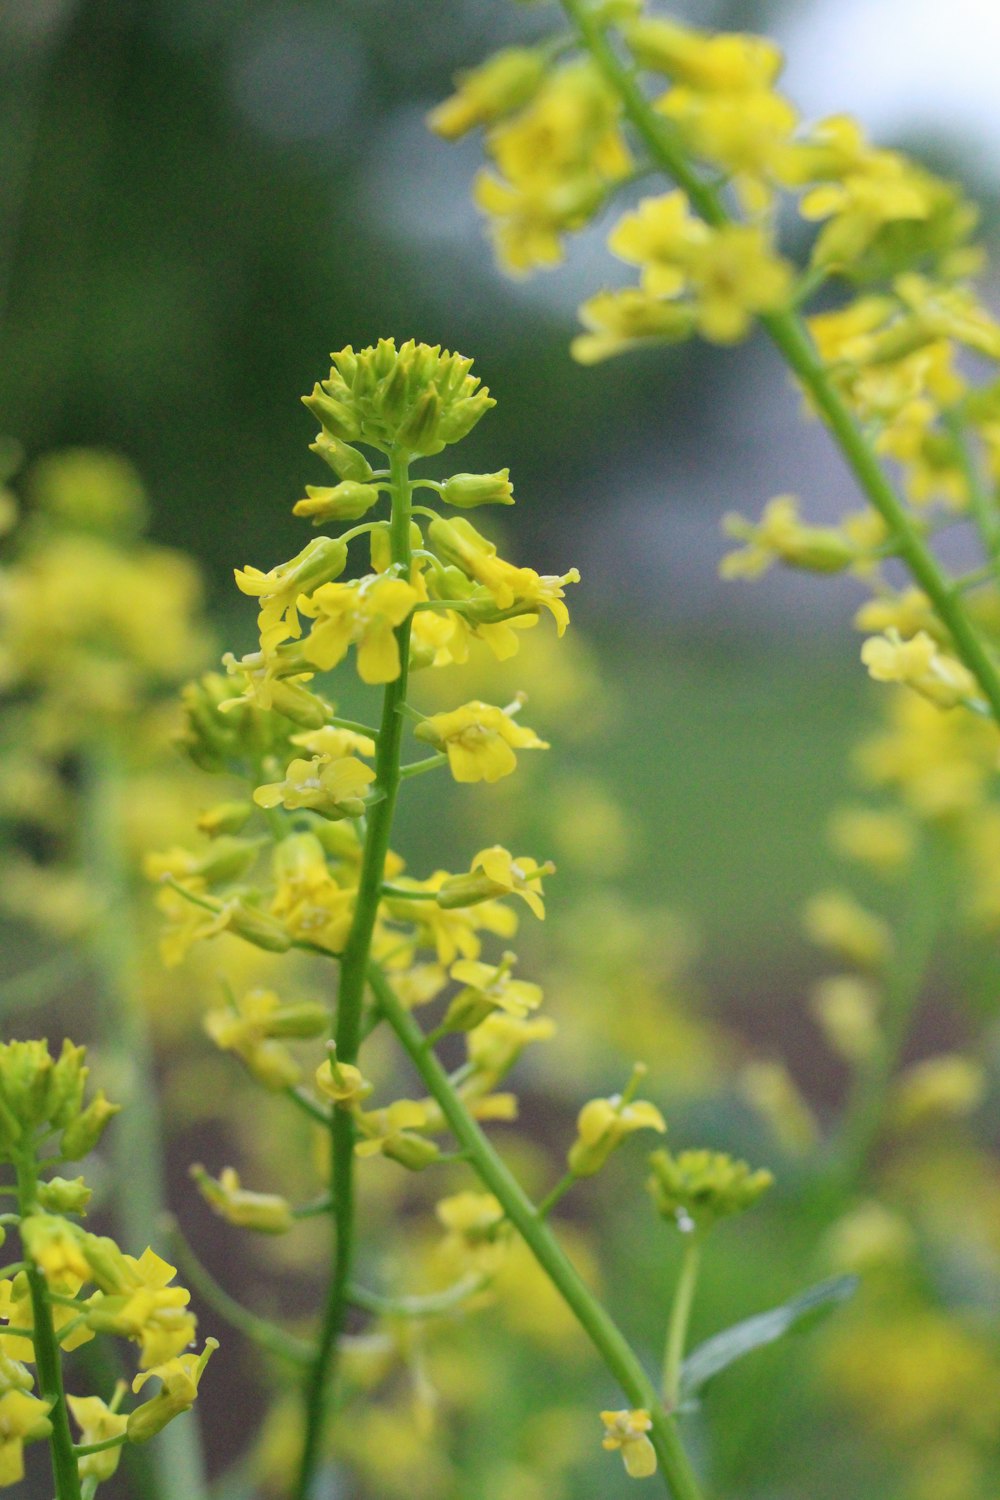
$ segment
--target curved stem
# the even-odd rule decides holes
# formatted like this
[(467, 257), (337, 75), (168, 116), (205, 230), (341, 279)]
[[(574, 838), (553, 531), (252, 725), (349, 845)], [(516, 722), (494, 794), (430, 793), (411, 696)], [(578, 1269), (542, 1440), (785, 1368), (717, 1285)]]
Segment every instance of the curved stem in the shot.
[[(368, 820), (353, 921), (342, 955), (335, 1036), (337, 1060), (345, 1064), (355, 1063), (362, 1038), (363, 1007), (372, 938), (381, 892), (398, 789), (408, 671), (410, 624), (409, 616), (395, 631), (400, 657), (400, 676), (386, 685), (377, 744), (374, 792), (378, 794)], [(296, 1500), (309, 1500), (321, 1455), (330, 1386), (334, 1374), (337, 1345), (345, 1321), (354, 1239), (354, 1119), (347, 1109), (333, 1109), (331, 1118), (332, 1182), (331, 1206), (334, 1225), (334, 1255), (318, 1345), (307, 1381), (305, 1441), (293, 1495)], [(390, 526), (391, 558), (406, 579), (410, 572), (411, 484), (406, 453), (394, 452), (390, 457), (392, 508)]]
[[(950, 633), (957, 653), (977, 680), (996, 720), (1000, 724), (1000, 673), (930, 547), (889, 480), (869, 440), (831, 380), (800, 316), (792, 310), (762, 316), (760, 321), (819, 412), (865, 496), (889, 527), (897, 555), (904, 561)], [(621, 98), (625, 115), (648, 148), (654, 162), (684, 190), (699, 213), (712, 227), (722, 227), (731, 221), (715, 189), (698, 176), (671, 124), (655, 114), (632, 73), (618, 58), (600, 25), (581, 0), (560, 0), (564, 10), (604, 77)]]
[(568, 1305), (633, 1407), (648, 1409), (653, 1424), (651, 1436), (667, 1485), (675, 1500), (700, 1500), (701, 1490), (679, 1436), (674, 1418), (665, 1411), (654, 1383), (613, 1320), (590, 1291), (552, 1233), (466, 1107), (436, 1055), (425, 1047), (425, 1034), (398, 997), (379, 965), (371, 964), (368, 978), (384, 1015), (412, 1061), (484, 1186), (496, 1196), (506, 1215)]

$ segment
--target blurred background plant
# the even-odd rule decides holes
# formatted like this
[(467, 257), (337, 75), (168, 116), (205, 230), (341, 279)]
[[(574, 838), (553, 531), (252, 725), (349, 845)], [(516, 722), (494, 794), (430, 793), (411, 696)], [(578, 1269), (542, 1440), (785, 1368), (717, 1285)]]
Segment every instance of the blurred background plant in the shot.
[[(442, 860), (441, 829), (462, 857), (486, 794), (498, 840), (551, 851), (561, 870), (543, 940), (523, 949), (524, 970), (544, 982), (561, 1046), (535, 1049), (520, 1069), (523, 1120), (506, 1147), (538, 1187), (567, 1141), (581, 1096), (613, 1090), (637, 1055), (651, 1063), (674, 1147), (709, 1144), (774, 1169), (777, 1191), (711, 1245), (693, 1315), (695, 1339), (828, 1273), (861, 1270), (862, 1293), (811, 1339), (760, 1352), (710, 1389), (690, 1428), (718, 1495), (988, 1500), (997, 1492), (999, 1189), (996, 1154), (997, 828), (993, 742), (915, 699), (870, 702), (849, 627), (856, 586), (783, 574), (753, 592), (717, 584), (720, 515), (796, 485), (831, 519), (852, 503), (851, 489), (761, 341), (726, 352), (691, 343), (590, 372), (569, 361), (576, 305), (604, 276), (603, 234), (584, 233), (560, 276), (513, 283), (495, 274), (466, 191), (479, 151), (433, 141), (423, 121), (457, 69), (546, 29), (548, 9), (448, 1), (429, 28), (420, 5), (49, 3), (2, 12), (0, 285), (2, 421), (34, 461), (8, 447), (11, 570), (3, 592), (5, 820), (3, 1037), (64, 1029), (92, 1043), (96, 1075), (116, 1097), (150, 1100), (154, 1046), (170, 1180), (159, 1186), (156, 1114), (127, 1109), (108, 1136), (105, 1212), (126, 1175), (129, 1250), (168, 1199), (209, 1264), (259, 1306), (305, 1316), (314, 1300), (311, 1232), (252, 1248), (209, 1216), (184, 1177), (190, 1159), (233, 1160), (250, 1175), (289, 1174), (287, 1138), (201, 1031), (223, 967), (237, 990), (270, 983), (274, 960), (228, 938), (164, 972), (137, 858), (178, 838), (205, 788), (167, 748), (176, 685), (212, 658), (211, 635), (249, 645), (253, 620), (227, 582), (231, 564), (281, 557), (310, 423), (295, 403), (331, 347), (394, 330), (472, 352), (502, 403), (468, 442), (468, 469), (510, 464), (525, 502), (511, 525), (518, 552), (556, 564), (568, 534), (585, 577), (573, 631), (556, 657), (534, 638), (486, 697), (528, 690), (533, 727), (560, 750), (471, 801), (461, 788), (429, 787), (419, 817), (402, 810), (411, 858)], [(481, 1319), (425, 1330), (402, 1381), (362, 1350), (352, 1377), (382, 1391), (342, 1447), (363, 1495), (608, 1496), (629, 1490), (619, 1464), (594, 1458), (593, 1410), (614, 1402), (550, 1291), (524, 1268)], [(762, 29), (789, 41), (792, 89), (808, 112), (855, 107), (884, 143), (916, 148), (985, 201), (989, 243), (1000, 146), (988, 98), (977, 118), (951, 109), (950, 66), (967, 81), (988, 51), (981, 5), (924, 22), (923, 7), (811, 5), (717, 4), (698, 23)], [(642, 1348), (652, 1298), (666, 1297), (678, 1269), (636, 1184), (632, 1146), (570, 1211), (574, 1247)], [(200, 1399), (219, 1496), (265, 1492), (283, 1471), (283, 1370), (229, 1334)], [(362, 1210), (391, 1271), (390, 1226), (407, 1236), (418, 1202), (411, 1179), (378, 1162)], [(872, 1038), (882, 985), (920, 1009), (894, 1060)], [(855, 1099), (848, 1171), (832, 1181), (819, 1148), (847, 1093)], [(901, 1074), (880, 1119), (866, 1105), (888, 1060)], [(156, 1477), (123, 1467), (107, 1494), (152, 1494)], [(932, 958), (898, 973), (888, 955), (931, 950)], [(192, 1444), (160, 1465), (192, 1476)], [(320, 993), (308, 959), (301, 960), (302, 996)], [(200, 1305), (202, 1328), (222, 1333), (217, 1313)], [(923, 35), (939, 89), (920, 70)], [(805, 937), (836, 956), (832, 976)], [(426, 1436), (435, 1412), (447, 1442)]]

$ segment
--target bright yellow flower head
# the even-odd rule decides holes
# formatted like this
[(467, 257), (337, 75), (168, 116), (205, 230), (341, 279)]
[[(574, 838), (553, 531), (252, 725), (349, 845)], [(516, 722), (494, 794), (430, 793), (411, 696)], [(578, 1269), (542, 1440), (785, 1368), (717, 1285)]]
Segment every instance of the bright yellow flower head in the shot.
[(191, 1408), (197, 1395), (200, 1381), (209, 1358), (219, 1345), (217, 1340), (208, 1338), (201, 1355), (190, 1353), (171, 1358), (138, 1374), (133, 1381), (132, 1390), (137, 1393), (151, 1377), (161, 1381), (161, 1390), (149, 1401), (145, 1402), (128, 1415), (127, 1431), (129, 1442), (143, 1442), (153, 1437), (175, 1417)]
[(418, 590), (402, 579), (375, 574), (349, 584), (327, 583), (318, 587), (308, 600), (300, 600), (300, 609), (316, 621), (303, 647), (304, 657), (323, 671), (329, 671), (345, 657), (350, 646), (356, 644), (358, 672), (363, 681), (371, 685), (394, 681), (400, 674), (399, 648), (394, 632), (409, 614), (419, 597)]
[(257, 787), (252, 797), (259, 807), (270, 808), (281, 805), (290, 810), (308, 808), (328, 818), (360, 817), (364, 810), (364, 797), (375, 777), (375, 772), (354, 756), (343, 756), (336, 759), (320, 754), (308, 759), (293, 759), (287, 767), (284, 780)]
[(645, 1128), (664, 1134), (667, 1126), (658, 1108), (649, 1101), (629, 1098), (630, 1089), (625, 1094), (590, 1100), (580, 1111), (577, 1123), (577, 1137), (568, 1154), (569, 1169), (576, 1176), (589, 1176), (598, 1172), (611, 1154), (628, 1135)]
[(516, 770), (515, 750), (529, 748), (550, 748), (533, 731), (515, 720), (510, 711), (474, 700), (456, 709), (428, 717), (417, 726), (415, 736), (447, 752), (451, 771), (456, 781), (469, 783), (481, 781), (492, 783)]
[(601, 1447), (609, 1451), (620, 1451), (628, 1476), (634, 1478), (649, 1477), (657, 1471), (657, 1459), (655, 1449), (647, 1434), (653, 1428), (649, 1412), (643, 1408), (634, 1410), (602, 1411), (600, 1415), (606, 1429)]
[(528, 103), (544, 78), (547, 58), (540, 49), (517, 47), (498, 52), (478, 68), (458, 74), (456, 93), (434, 109), (428, 117), (428, 126), (436, 133), (449, 140), (456, 139), (478, 126), (490, 124)]
[(508, 952), (497, 967), (473, 960), (461, 960), (451, 966), (450, 977), (464, 987), (452, 1001), (446, 1014), (444, 1023), (455, 1029), (471, 1030), (490, 1015), (498, 1011), (518, 1019), (525, 1017), (542, 1003), (541, 986), (511, 978), (511, 970), (516, 957)]

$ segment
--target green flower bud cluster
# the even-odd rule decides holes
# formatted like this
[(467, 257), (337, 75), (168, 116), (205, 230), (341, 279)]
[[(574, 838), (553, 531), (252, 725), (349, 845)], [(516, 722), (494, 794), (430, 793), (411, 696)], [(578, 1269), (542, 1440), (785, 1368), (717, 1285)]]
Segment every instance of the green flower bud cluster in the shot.
[(121, 1106), (110, 1104), (100, 1090), (86, 1106), (83, 1093), (89, 1071), (84, 1065), (85, 1049), (64, 1041), (59, 1058), (54, 1060), (45, 1041), (16, 1041), (0, 1045), (0, 1160), (12, 1161), (34, 1154), (35, 1141), (40, 1133), (62, 1132), (58, 1155), (64, 1160), (77, 1160), (88, 1154), (98, 1142), (108, 1122)]
[(657, 1211), (687, 1231), (707, 1229), (719, 1219), (747, 1210), (773, 1183), (773, 1175), (765, 1169), (752, 1170), (746, 1162), (706, 1149), (689, 1150), (674, 1154), (661, 1148), (649, 1157), (653, 1171), (647, 1185)]
[(356, 352), (350, 347), (332, 355), (333, 364), (329, 378), (317, 384), (304, 403), (319, 421), (330, 442), (329, 456), (323, 443), (319, 449), (347, 479), (342, 467), (345, 457), (353, 466), (353, 459), (333, 442), (349, 446), (357, 441), (384, 451), (400, 448), (414, 456), (429, 456), (462, 439), (495, 402), (470, 372), (472, 360), (410, 339), (397, 350), (394, 339), (381, 339), (377, 345)]

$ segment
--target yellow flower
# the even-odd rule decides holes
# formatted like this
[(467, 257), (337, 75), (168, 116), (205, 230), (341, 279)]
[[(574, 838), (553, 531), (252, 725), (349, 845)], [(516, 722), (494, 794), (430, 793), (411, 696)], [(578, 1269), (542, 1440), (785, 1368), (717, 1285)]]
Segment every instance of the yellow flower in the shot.
[(833, 528), (822, 528), (805, 525), (800, 519), (797, 499), (789, 494), (772, 498), (766, 505), (759, 523), (753, 524), (734, 512), (723, 518), (724, 533), (745, 543), (744, 547), (725, 556), (718, 567), (722, 578), (757, 578), (778, 560), (789, 566), (824, 573), (840, 572), (857, 559), (858, 551), (841, 532)]
[(330, 872), (322, 846), (314, 834), (298, 834), (282, 840), (275, 848), (274, 863), (276, 889), (270, 904), (271, 911), (295, 938), (315, 944), (332, 952), (340, 952), (349, 930), (355, 903), (355, 889), (341, 885)]
[(511, 978), (511, 970), (516, 957), (508, 952), (500, 964), (495, 966), (472, 960), (462, 960), (452, 965), (449, 976), (465, 987), (452, 999), (443, 1023), (456, 1030), (471, 1030), (493, 1013), (499, 1011), (520, 1020), (541, 1005), (542, 991), (540, 986)]
[(831, 817), (829, 828), (831, 843), (838, 852), (869, 866), (883, 876), (895, 875), (906, 867), (913, 855), (915, 844), (913, 825), (899, 812), (858, 807), (847, 807), (837, 810)]
[(286, 1199), (276, 1194), (264, 1194), (243, 1189), (237, 1172), (231, 1167), (224, 1168), (218, 1180), (214, 1179), (200, 1165), (194, 1164), (189, 1171), (204, 1198), (220, 1217), (233, 1225), (271, 1234), (284, 1234), (295, 1225), (291, 1209)]
[(641, 200), (636, 210), (623, 216), (609, 235), (608, 245), (613, 254), (642, 268), (642, 291), (651, 296), (673, 298), (684, 292), (687, 283), (686, 268), (694, 257), (703, 251), (713, 233), (708, 225), (692, 213), (687, 195), (680, 189), (664, 195)]
[(523, 1019), (497, 1012), (488, 1017), (467, 1036), (468, 1057), (483, 1087), (492, 1087), (514, 1066), (525, 1047), (534, 1042), (551, 1039), (556, 1033), (556, 1023), (549, 1017)]
[(290, 736), (290, 743), (305, 749), (311, 756), (322, 756), (334, 760), (351, 755), (359, 755), (371, 758), (376, 754), (376, 742), (367, 735), (325, 724), (321, 729), (306, 731)]
[(698, 326), (705, 339), (722, 344), (735, 343), (747, 335), (754, 314), (778, 311), (787, 303), (791, 292), (792, 274), (790, 266), (774, 253), (762, 228), (754, 225), (728, 225), (714, 231), (704, 249), (691, 261), (689, 272)]
[(45, 1276), (50, 1283), (55, 1284), (74, 1278), (81, 1283), (91, 1279), (91, 1269), (84, 1250), (86, 1237), (81, 1229), (60, 1216), (35, 1214), (24, 1218), (21, 1223), (20, 1230), (26, 1256)]
[(415, 736), (447, 752), (451, 772), (457, 782), (471, 783), (483, 780), (491, 784), (516, 770), (515, 749), (550, 747), (531, 730), (514, 720), (510, 711), (474, 699), (454, 710), (427, 717), (416, 727)]
[(364, 809), (364, 795), (375, 778), (375, 772), (354, 756), (344, 756), (334, 760), (321, 753), (309, 759), (293, 759), (288, 766), (283, 781), (260, 786), (253, 792), (253, 799), (259, 807), (270, 808), (281, 805), (290, 810), (308, 808), (330, 819), (362, 816)]
[(618, 1095), (588, 1101), (580, 1111), (577, 1123), (577, 1137), (568, 1154), (568, 1163), (571, 1173), (580, 1177), (593, 1175), (602, 1167), (610, 1155), (629, 1134), (648, 1128), (663, 1134), (667, 1128), (659, 1109), (647, 1100), (632, 1100), (627, 1089), (624, 1096)]
[[(477, 959), (482, 948), (478, 932), (484, 930), (505, 938), (513, 936), (517, 928), (517, 915), (491, 898), (501, 893), (477, 876), (452, 876), (444, 871), (437, 871), (424, 881), (405, 879), (394, 882), (400, 890), (412, 889), (417, 898), (422, 892), (445, 893), (445, 904), (424, 899), (409, 900), (400, 895), (384, 898), (383, 908), (392, 920), (412, 924), (417, 930), (419, 944), (435, 948), (439, 963), (446, 968), (459, 957)], [(465, 882), (453, 901), (448, 894), (456, 882)], [(466, 886), (472, 886), (472, 895), (466, 895)]]
[(148, 1247), (138, 1259), (122, 1253), (112, 1240), (87, 1236), (87, 1246), (92, 1275), (101, 1288), (103, 1296), (89, 1300), (87, 1307), (88, 1326), (98, 1331), (112, 1332), (134, 1340), (141, 1348), (141, 1364), (145, 1368), (171, 1359), (193, 1341), (197, 1320), (187, 1309), (191, 1294), (183, 1287), (169, 1285), (177, 1271)]
[(329, 1014), (325, 1006), (314, 1004), (285, 1005), (274, 991), (256, 989), (248, 992), (237, 1002), (210, 1010), (204, 1018), (205, 1031), (221, 1050), (234, 1052), (258, 1081), (269, 1089), (280, 1090), (295, 1084), (300, 1076), (300, 1069), (286, 1049), (275, 1038), (305, 1039), (322, 1035), (329, 1029)]
[(563, 602), (565, 585), (579, 581), (579, 570), (571, 569), (563, 576), (543, 576), (531, 569), (517, 567), (498, 557), (496, 546), (485, 538), (463, 516), (446, 520), (439, 518), (429, 524), (428, 535), (440, 554), (486, 588), (493, 597), (499, 610), (504, 611), (520, 608), (532, 610), (547, 609), (556, 621), (557, 632), (561, 637), (569, 622), (568, 610)]
[(329, 671), (343, 659), (351, 645), (356, 645), (358, 671), (363, 681), (370, 685), (383, 684), (398, 678), (400, 671), (399, 647), (394, 632), (408, 616), (419, 597), (418, 590), (402, 579), (375, 574), (349, 584), (327, 583), (317, 588), (308, 600), (300, 600), (301, 612), (317, 620), (303, 646), (304, 657), (323, 671)]
[(436, 1216), (447, 1232), (441, 1251), (447, 1256), (453, 1256), (464, 1269), (487, 1276), (494, 1274), (506, 1256), (510, 1234), (510, 1228), (498, 1199), (492, 1194), (467, 1190), (438, 1201), (435, 1210)]
[(804, 924), (807, 934), (813, 942), (833, 952), (864, 969), (878, 969), (884, 963), (892, 949), (892, 936), (885, 922), (863, 908), (847, 893), (837, 890), (829, 890), (816, 895), (807, 903), (804, 914)]
[[(128, 1420), (125, 1416), (112, 1411), (100, 1397), (77, 1397), (70, 1395), (65, 1398), (80, 1432), (80, 1444), (84, 1447), (124, 1435)], [(86, 1455), (79, 1459), (79, 1474), (82, 1479), (93, 1478), (100, 1482), (110, 1479), (117, 1469), (121, 1453), (121, 1445), (99, 1452)]]
[(42, 1439), (52, 1432), (52, 1424), (47, 1418), (53, 1402), (42, 1400), (20, 1389), (10, 1389), (0, 1395), (0, 1487), (7, 1487), (19, 1483), (24, 1477), (23, 1447), (25, 1443)]
[(142, 1404), (129, 1414), (127, 1421), (127, 1434), (130, 1442), (143, 1442), (153, 1437), (175, 1417), (190, 1408), (194, 1403), (205, 1367), (211, 1355), (219, 1345), (216, 1339), (208, 1338), (201, 1355), (190, 1353), (169, 1359), (137, 1375), (131, 1388), (137, 1393), (150, 1378), (157, 1378), (161, 1383), (161, 1389), (153, 1399)]
[(902, 220), (924, 220), (931, 214), (933, 202), (926, 180), (906, 159), (893, 152), (869, 150), (861, 158), (857, 170), (849, 171), (837, 182), (826, 183), (809, 191), (801, 201), (800, 212), (807, 220), (829, 220), (818, 237), (812, 253), (813, 264), (824, 267), (847, 266), (867, 249), (883, 225)]
[(856, 975), (835, 975), (822, 980), (814, 986), (811, 999), (811, 1011), (822, 1029), (828, 1043), (836, 1053), (851, 1063), (862, 1062), (873, 1054), (879, 1038), (878, 1015), (880, 992), (868, 981)]
[(321, 584), (334, 580), (343, 572), (347, 562), (347, 547), (342, 541), (324, 536), (315, 538), (296, 556), (266, 573), (252, 567), (234, 570), (237, 586), (245, 594), (262, 598), (263, 602), (258, 621), (262, 651), (268, 656), (283, 640), (300, 638), (301, 630), (296, 606), (300, 596), (308, 596)]
[(430, 112), (427, 122), (431, 130), (446, 139), (455, 140), (477, 126), (490, 124), (528, 103), (544, 78), (547, 58), (543, 50), (533, 48), (515, 47), (499, 51), (478, 68), (457, 74), (457, 92)]
[(647, 1435), (652, 1428), (652, 1420), (647, 1409), (602, 1411), (600, 1415), (606, 1429), (601, 1447), (609, 1451), (620, 1451), (628, 1476), (634, 1478), (649, 1477), (657, 1471), (657, 1456), (652, 1443)]
[(986, 1075), (983, 1066), (976, 1060), (957, 1054), (946, 1053), (927, 1059), (908, 1068), (894, 1084), (891, 1102), (892, 1120), (898, 1129), (908, 1129), (918, 1125), (971, 1114), (983, 1101), (986, 1091)]
[(356, 1115), (358, 1127), (365, 1139), (358, 1141), (355, 1149), (359, 1158), (381, 1154), (412, 1170), (420, 1170), (432, 1164), (440, 1155), (439, 1147), (418, 1132), (427, 1129), (432, 1120), (428, 1103), (404, 1099), (400, 1099), (381, 1109)]
[(941, 708), (952, 708), (976, 695), (976, 680), (964, 665), (955, 658), (941, 651), (934, 640), (923, 630), (907, 641), (903, 641), (896, 630), (890, 629), (882, 636), (870, 637), (862, 646), (861, 659), (875, 681), (906, 684)]
[(694, 312), (687, 304), (658, 298), (637, 287), (627, 287), (613, 291), (604, 291), (587, 300), (579, 310), (581, 322), (588, 331), (576, 337), (571, 344), (572, 357), (582, 364), (590, 365), (628, 350), (633, 346), (649, 343), (684, 341), (694, 331)]
[(331, 1054), (315, 1071), (315, 1085), (319, 1092), (342, 1108), (353, 1109), (372, 1092), (374, 1085), (363, 1076), (359, 1068), (353, 1064), (339, 1062), (333, 1053), (331, 1044)]
[(704, 93), (690, 87), (676, 87), (657, 102), (656, 109), (679, 127), (694, 153), (733, 174), (740, 197), (751, 211), (768, 207), (772, 197), (771, 181), (781, 177), (798, 117), (795, 109), (785, 98), (764, 88), (734, 94)]
[(702, 92), (735, 95), (766, 89), (777, 79), (783, 64), (782, 53), (775, 43), (764, 37), (743, 33), (708, 33), (667, 18), (641, 17), (624, 27), (625, 40), (640, 67), (657, 71)]

